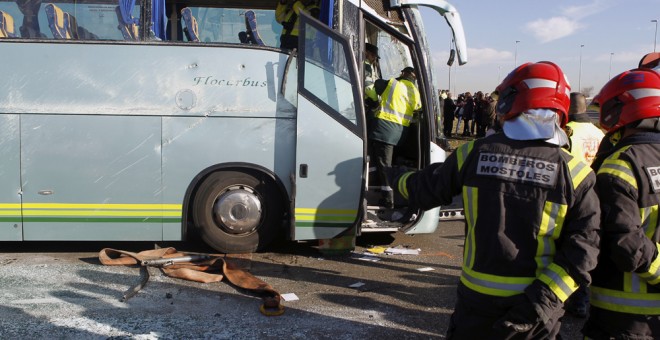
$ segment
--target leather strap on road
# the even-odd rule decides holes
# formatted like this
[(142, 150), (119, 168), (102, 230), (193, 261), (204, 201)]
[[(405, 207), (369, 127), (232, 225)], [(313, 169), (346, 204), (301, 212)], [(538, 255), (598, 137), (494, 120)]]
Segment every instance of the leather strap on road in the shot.
[[(141, 265), (141, 279), (140, 283), (125, 293), (121, 300), (124, 301), (135, 295), (147, 282), (149, 278), (148, 266), (158, 266), (166, 276), (204, 283), (219, 282), (225, 278), (233, 285), (256, 293), (263, 297), (263, 304), (259, 310), (265, 315), (279, 315), (283, 313), (284, 309), (281, 303), (280, 293), (268, 284), (250, 273), (240, 268), (232, 260), (225, 255), (217, 254), (204, 254), (204, 255), (180, 252), (172, 247), (143, 251), (137, 253), (107, 248), (103, 249), (99, 252), (99, 261), (105, 265), (119, 265), (126, 266)], [(158, 265), (150, 265), (149, 261), (157, 262), (162, 259), (170, 259), (169, 263)], [(190, 258), (200, 258), (191, 262)], [(181, 262), (182, 258), (187, 261)]]

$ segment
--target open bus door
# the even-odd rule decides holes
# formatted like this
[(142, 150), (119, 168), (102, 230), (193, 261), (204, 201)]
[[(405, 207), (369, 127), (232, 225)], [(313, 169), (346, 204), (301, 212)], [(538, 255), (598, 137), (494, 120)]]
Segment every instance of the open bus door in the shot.
[(301, 12), (300, 21), (298, 59), (298, 93), (296, 158), (294, 240), (333, 238), (351, 229), (360, 219), (366, 161), (365, 152), (366, 131), (363, 119), (363, 105), (358, 88), (360, 82), (353, 52), (347, 39), (333, 31), (329, 27)]
[(443, 0), (390, 0), (390, 6), (396, 8), (413, 5), (428, 7), (438, 12), (442, 16), (444, 17), (452, 32), (454, 42), (456, 47), (456, 51), (460, 65), (466, 64), (468, 60), (467, 55), (467, 46), (462, 23), (459, 13), (453, 5)]

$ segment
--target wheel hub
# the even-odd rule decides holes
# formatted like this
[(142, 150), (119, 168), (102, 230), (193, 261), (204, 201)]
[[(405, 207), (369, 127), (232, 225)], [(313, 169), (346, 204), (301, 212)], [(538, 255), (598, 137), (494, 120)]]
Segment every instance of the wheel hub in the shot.
[(255, 230), (259, 224), (262, 214), (261, 203), (258, 196), (252, 191), (243, 187), (231, 187), (219, 196), (214, 205), (213, 210), (214, 218), (219, 226), (229, 233), (236, 234), (242, 234), (251, 232)]

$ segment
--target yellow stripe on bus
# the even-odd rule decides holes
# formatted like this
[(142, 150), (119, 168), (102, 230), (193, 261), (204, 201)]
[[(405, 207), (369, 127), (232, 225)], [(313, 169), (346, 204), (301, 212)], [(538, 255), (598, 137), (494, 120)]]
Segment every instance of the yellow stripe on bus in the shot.
[[(21, 206), (25, 209), (108, 209), (115, 210), (119, 209), (134, 210), (182, 210), (182, 204), (89, 204), (67, 203), (25, 203)], [(17, 208), (20, 208), (21, 204), (18, 204)], [(0, 208), (2, 208), (3, 204), (0, 204)]]
[(295, 211), (296, 214), (333, 214), (342, 215), (355, 214), (357, 213), (357, 209), (326, 209), (304, 208), (296, 208)]
[(6, 203), (4, 204), (0, 204), (0, 209), (21, 209), (21, 204), (19, 203)]

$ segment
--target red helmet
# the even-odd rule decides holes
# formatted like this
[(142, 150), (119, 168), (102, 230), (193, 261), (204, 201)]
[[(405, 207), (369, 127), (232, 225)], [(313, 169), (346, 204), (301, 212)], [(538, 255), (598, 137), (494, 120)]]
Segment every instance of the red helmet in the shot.
[(600, 125), (609, 132), (614, 131), (628, 124), (648, 118), (656, 117), (660, 117), (660, 73), (650, 69), (639, 68), (624, 72), (611, 79), (600, 91), (593, 101), (599, 108), (600, 113), (599, 117)]
[(561, 127), (565, 126), (568, 121), (568, 111), (570, 103), (570, 86), (563, 72), (556, 64), (546, 61), (535, 63), (527, 63), (520, 66), (511, 72), (496, 89), (500, 93), (496, 108), (503, 120), (513, 119), (526, 110), (540, 108), (555, 109), (561, 117)]

